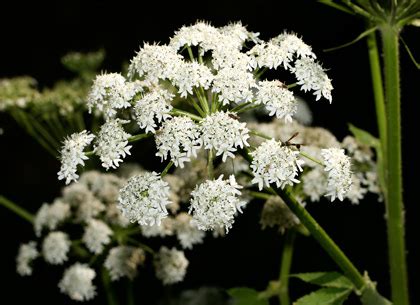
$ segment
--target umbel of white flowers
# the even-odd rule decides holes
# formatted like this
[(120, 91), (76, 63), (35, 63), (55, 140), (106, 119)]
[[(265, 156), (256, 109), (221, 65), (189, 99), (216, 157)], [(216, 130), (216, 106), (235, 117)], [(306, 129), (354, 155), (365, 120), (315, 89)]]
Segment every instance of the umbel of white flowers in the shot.
[[(260, 107), (265, 108), (268, 115), (291, 125), (297, 109), (297, 101), (291, 88), (298, 85), (302, 91), (312, 91), (318, 101), (322, 97), (331, 102), (332, 84), (310, 47), (293, 33), (283, 33), (266, 42), (258, 38), (258, 33), (249, 32), (240, 22), (217, 28), (205, 22), (198, 22), (194, 25), (181, 27), (167, 44), (144, 44), (130, 63), (127, 79), (117, 73), (98, 75), (88, 97), (88, 109), (102, 114), (105, 121), (96, 137), (87, 131), (74, 134), (65, 140), (62, 151), (59, 179), (65, 179), (67, 183), (78, 178), (77, 169), (87, 158), (85, 151), (95, 137), (93, 153), (99, 156), (104, 169), (116, 168), (130, 152), (129, 140), (136, 137), (125, 129), (134, 130), (129, 118), (144, 132), (154, 137), (157, 150), (156, 155), (180, 168), (198, 156), (202, 150), (207, 152), (209, 166), (207, 180), (200, 184), (191, 192), (190, 209), (192, 216), (191, 223), (201, 230), (230, 229), (237, 211), (241, 211), (244, 201), (240, 199), (242, 186), (237, 183), (235, 177), (213, 179), (211, 169), (214, 157), (220, 157), (222, 163), (234, 158), (238, 150), (249, 150), (253, 160), (250, 167), (254, 176), (251, 182), (261, 188), (273, 186), (282, 188), (298, 183), (303, 164), (299, 149), (277, 140), (269, 140), (256, 147), (250, 147), (249, 140), (255, 134), (241, 118), (241, 113)], [(120, 191), (118, 208), (126, 218), (143, 226), (159, 225), (168, 215), (169, 185), (155, 172), (145, 172), (131, 178)], [(350, 159), (337, 153), (334, 148), (324, 147), (326, 151), (314, 157), (324, 158), (327, 174), (327, 191), (324, 195), (342, 200), (350, 189), (352, 178)], [(264, 72), (268, 69), (282, 69), (294, 76), (297, 82), (290, 87), (279, 80), (264, 79)]]

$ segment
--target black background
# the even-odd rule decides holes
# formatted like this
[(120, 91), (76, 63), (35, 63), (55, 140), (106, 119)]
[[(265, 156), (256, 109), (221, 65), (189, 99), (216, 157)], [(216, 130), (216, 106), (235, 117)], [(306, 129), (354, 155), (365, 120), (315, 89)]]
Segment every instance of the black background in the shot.
[[(325, 100), (309, 102), (314, 115), (314, 124), (331, 129), (340, 140), (346, 135), (348, 122), (377, 134), (366, 46), (364, 41), (334, 52), (324, 53), (323, 49), (350, 41), (363, 31), (363, 21), (309, 0), (239, 2), (227, 1), (166, 2), (156, 1), (57, 1), (53, 4), (15, 2), (6, 6), (2, 0), (1, 16), (0, 77), (8, 77), (26, 74), (35, 77), (43, 87), (50, 85), (57, 79), (72, 76), (60, 66), (60, 57), (69, 51), (90, 51), (103, 47), (107, 53), (105, 67), (107, 71), (118, 71), (122, 62), (131, 59), (143, 41), (167, 41), (175, 29), (200, 19), (211, 21), (217, 27), (232, 21), (242, 20), (250, 30), (260, 32), (262, 38), (270, 38), (286, 30), (298, 32), (311, 45), (333, 80), (333, 102), (330, 106)], [(224, 287), (247, 286), (263, 289), (267, 282), (278, 276), (281, 238), (273, 232), (259, 230), (258, 222), (260, 207), (256, 201), (239, 217), (233, 229), (224, 240), (209, 240), (188, 254), (191, 261), (190, 271), (181, 287), (193, 288), (203, 285), (212, 285)], [(358, 207), (346, 202), (330, 203), (326, 201), (309, 205), (309, 210), (361, 271), (368, 270), (371, 278), (378, 281), (379, 290), (389, 296), (384, 209), (382, 203), (377, 203), (374, 196), (368, 196)], [(44, 202), (50, 202), (59, 194), (62, 184), (55, 179), (60, 163), (48, 155), (9, 118), (1, 113), (0, 124), (5, 133), (0, 138), (0, 193), (34, 211)], [(0, 209), (1, 250), (0, 254), (1, 304), (25, 304), (29, 302), (44, 304), (70, 303), (69, 299), (60, 294), (56, 285), (61, 275), (61, 268), (38, 266), (34, 277), (20, 278), (15, 272), (15, 257), (18, 244), (33, 238), (32, 227), (4, 209)], [(418, 100), (419, 74), (403, 49), (401, 58), (404, 172), (408, 254), (412, 304), (420, 301), (420, 295), (415, 291), (420, 279), (419, 270), (414, 267), (420, 255), (419, 242), (416, 232), (419, 212), (418, 200), (413, 199), (417, 182), (418, 156), (414, 150), (418, 136), (415, 125), (415, 104)], [(337, 268), (312, 239), (301, 237), (297, 243), (292, 272), (326, 271)], [(153, 304), (161, 290), (158, 282), (145, 270), (135, 286), (138, 304)], [(416, 28), (407, 28), (403, 36), (415, 53), (420, 49)], [(293, 280), (291, 288), (294, 299), (307, 290)]]

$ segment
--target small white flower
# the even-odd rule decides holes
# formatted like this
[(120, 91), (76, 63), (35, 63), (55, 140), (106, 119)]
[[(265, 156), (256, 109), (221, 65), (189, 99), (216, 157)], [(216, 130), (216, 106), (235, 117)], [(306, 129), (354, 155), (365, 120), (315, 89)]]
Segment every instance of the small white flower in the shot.
[(141, 225), (149, 225), (160, 224), (162, 219), (168, 215), (166, 205), (170, 203), (168, 199), (169, 193), (170, 193), (168, 183), (162, 180), (159, 174), (155, 172), (145, 172), (129, 179), (127, 185), (120, 190), (120, 194), (118, 200), (118, 206), (124, 216), (132, 222), (137, 222)]
[(219, 102), (220, 100), (224, 106), (232, 102), (239, 103), (251, 101), (253, 97), (252, 89), (257, 87), (255, 79), (252, 73), (243, 68), (236, 68), (238, 67), (231, 68), (227, 67), (219, 70), (217, 74), (214, 78), (212, 88), (212, 92), (218, 93)]
[(96, 276), (96, 272), (85, 264), (76, 263), (64, 271), (63, 277), (58, 285), (61, 292), (68, 295), (72, 299), (76, 301), (85, 301), (93, 299), (96, 294), (96, 287), (92, 284), (93, 280)]
[(241, 212), (241, 209), (246, 203), (237, 197), (242, 193), (238, 190), (243, 187), (237, 184), (233, 175), (229, 176), (229, 180), (223, 180), (223, 174), (217, 180), (208, 180), (201, 184), (196, 186), (195, 190), (191, 194), (191, 199), (189, 212), (193, 214), (191, 224), (198, 227), (201, 230), (214, 230), (220, 228), (225, 228), (227, 232), (232, 226), (237, 211)]
[(292, 71), (295, 75), (298, 81), (297, 84), (301, 85), (301, 90), (305, 91), (314, 91), (314, 95), (316, 95), (316, 100), (319, 100), (322, 96), (326, 99), (331, 103), (332, 99), (331, 92), (333, 88), (331, 81), (328, 77), (321, 65), (314, 61), (313, 59), (304, 57), (296, 60)]
[[(251, 57), (234, 47), (230, 47), (227, 45), (221, 43), (213, 50), (212, 55), (212, 62), (211, 60), (212, 65), (215, 70), (221, 70), (225, 68), (235, 69), (243, 71), (252, 71), (256, 67), (256, 63), (255, 58)], [(251, 81), (248, 74), (244, 74), (250, 82)]]
[(330, 196), (332, 202), (337, 198), (342, 201), (350, 189), (352, 182), (352, 177), (350, 157), (346, 156), (343, 149), (333, 148), (328, 149), (322, 149), (321, 154), (324, 159), (325, 169), (328, 173), (328, 179), (327, 192), (326, 196)]
[(311, 47), (302, 41), (296, 34), (290, 33), (284, 33), (270, 40), (271, 42), (278, 45), (283, 49), (285, 49), (288, 53), (294, 55), (295, 53), (297, 57), (302, 58), (308, 57), (312, 58), (316, 58), (316, 55), (312, 51)]
[(70, 249), (71, 242), (67, 234), (59, 231), (55, 231), (57, 232), (52, 232), (47, 235), (44, 240), (42, 246), (42, 250), (43, 256), (46, 262), (55, 265), (60, 265), (64, 263), (64, 262), (68, 260), (68, 253)]
[(354, 174), (352, 174), (352, 183), (345, 197), (346, 199), (350, 200), (352, 204), (357, 204), (363, 199), (366, 194), (368, 190), (368, 189), (363, 186), (362, 181), (358, 175)]
[(16, 269), (18, 274), (22, 276), (28, 276), (32, 275), (33, 270), (32, 265), (31, 267), (33, 261), (39, 256), (39, 252), (36, 248), (36, 242), (32, 241), (29, 242), (25, 244), (21, 244), (19, 248), (18, 254), (16, 258)]
[(193, 95), (193, 89), (196, 88), (201, 87), (206, 90), (209, 89), (214, 77), (212, 73), (208, 67), (195, 61), (184, 63), (178, 66), (178, 70), (172, 78), (172, 84), (178, 88), (178, 92), (182, 98), (186, 98), (188, 94)]
[(136, 93), (136, 87), (127, 84), (125, 79), (120, 73), (112, 73), (106, 74), (98, 75), (95, 80), (87, 98), (87, 104), (90, 112), (94, 108), (103, 113), (107, 119), (116, 116), (117, 110), (130, 107), (131, 105), (129, 101), (133, 98)]
[(298, 172), (302, 170), (302, 166), (304, 162), (298, 158), (299, 152), (287, 146), (283, 146), (281, 143), (272, 139), (263, 142), (255, 151), (251, 152), (253, 159), (251, 166), (254, 176), (252, 183), (257, 183), (260, 190), (265, 186), (269, 187), (273, 183), (282, 188), (287, 185), (292, 185), (300, 182), (297, 179)]
[(119, 246), (111, 249), (106, 259), (104, 264), (105, 268), (109, 271), (110, 275), (112, 281), (116, 281), (122, 277), (126, 277), (132, 280), (137, 274), (137, 270), (138, 266), (144, 262), (145, 258), (145, 254), (143, 250), (139, 248), (128, 246)]
[(189, 117), (175, 117), (172, 119), (164, 122), (155, 139), (158, 151), (155, 156), (159, 156), (163, 160), (167, 159), (169, 154), (171, 159), (175, 165), (183, 168), (184, 164), (183, 163), (191, 160), (191, 156), (197, 157), (197, 152), (201, 147), (202, 145), (200, 137), (200, 129), (198, 125), (193, 122)]
[(291, 63), (293, 59), (293, 53), (290, 53), (287, 48), (282, 47), (271, 41), (270, 42), (258, 44), (253, 47), (247, 54), (252, 57), (253, 57), (258, 67), (261, 68), (265, 67), (271, 69), (276, 69), (282, 65), (285, 70), (289, 70), (291, 67)]
[(58, 173), (58, 180), (66, 179), (65, 183), (68, 184), (72, 181), (76, 181), (78, 179), (77, 170), (77, 165), (84, 165), (84, 161), (88, 159), (88, 158), (84, 152), (85, 147), (89, 145), (95, 137), (95, 136), (85, 130), (79, 133), (75, 133), (66, 138), (62, 147), (60, 161), (61, 159), (61, 167)]
[(245, 123), (242, 123), (231, 117), (229, 112), (216, 112), (205, 117), (200, 124), (202, 135), (203, 144), (205, 149), (214, 149), (216, 152), (216, 156), (223, 155), (222, 159), (224, 163), (228, 157), (234, 158), (233, 152), (237, 151), (238, 147), (242, 148), (249, 145), (247, 141), (249, 138), (249, 131)]
[(245, 25), (244, 27), (240, 21), (239, 22), (231, 23), (226, 26), (222, 27), (218, 29), (220, 33), (224, 35), (229, 37), (233, 44), (237, 46), (239, 48), (241, 48), (244, 43), (248, 40), (252, 40), (254, 42), (259, 42), (258, 35), (259, 37), (259, 33), (250, 32), (246, 29)]
[(191, 224), (192, 217), (188, 213), (182, 212), (176, 216), (175, 221), (175, 227), (176, 235), (181, 245), (185, 249), (192, 249), (193, 245), (197, 244), (202, 243), (205, 236), (205, 232), (199, 229)]
[(106, 122), (102, 125), (94, 145), (94, 152), (99, 156), (103, 166), (108, 170), (110, 168), (117, 168), (122, 160), (126, 155), (130, 155), (130, 150), (132, 146), (128, 145), (128, 140), (131, 136), (129, 133), (125, 132), (122, 125), (128, 121), (117, 119), (111, 119)]
[(266, 109), (269, 111), (269, 116), (275, 116), (280, 119), (283, 118), (287, 122), (292, 122), (292, 116), (296, 113), (297, 109), (297, 102), (292, 92), (287, 89), (281, 82), (277, 81), (262, 81), (258, 83), (259, 89), (256, 95), (256, 104), (264, 104)]
[(169, 217), (162, 219), (161, 223), (159, 224), (155, 224), (151, 226), (147, 225), (141, 225), (141, 232), (143, 236), (148, 238), (153, 237), (162, 237), (171, 236), (174, 234), (174, 230), (175, 222), (173, 218)]
[(164, 285), (168, 285), (180, 282), (184, 279), (189, 262), (186, 258), (183, 251), (179, 251), (174, 248), (170, 249), (166, 247), (161, 247), (155, 258), (154, 262), (156, 277), (162, 281)]
[(50, 230), (55, 230), (59, 224), (66, 220), (70, 215), (70, 207), (68, 204), (61, 201), (58, 198), (54, 203), (50, 205), (45, 203), (40, 208), (35, 216), (34, 223), (34, 228), (36, 236), (40, 236), (42, 232), (42, 229), (46, 227)]
[(310, 200), (314, 202), (319, 201), (322, 196), (327, 192), (327, 178), (325, 173), (320, 166), (316, 166), (308, 172), (304, 174), (302, 178), (303, 186), (303, 193), (307, 196), (309, 196)]
[(82, 239), (86, 246), (92, 253), (97, 254), (101, 254), (103, 251), (105, 246), (111, 242), (111, 237), (113, 233), (109, 226), (102, 221), (101, 220), (91, 219), (88, 223), (83, 235)]
[(156, 123), (160, 123), (170, 118), (171, 118), (170, 112), (173, 108), (170, 103), (174, 96), (168, 91), (164, 89), (159, 88), (145, 94), (141, 99), (137, 101), (134, 108), (136, 120), (139, 126), (144, 129), (146, 133), (150, 132), (155, 133), (155, 130), (157, 127)]
[(179, 65), (181, 65), (183, 60), (182, 56), (176, 53), (176, 52), (172, 47), (164, 45), (151, 45), (146, 43), (143, 47), (131, 61), (128, 71), (129, 78), (133, 78), (136, 74), (145, 78), (145, 80), (151, 83), (156, 83), (160, 80), (171, 79), (177, 73)]

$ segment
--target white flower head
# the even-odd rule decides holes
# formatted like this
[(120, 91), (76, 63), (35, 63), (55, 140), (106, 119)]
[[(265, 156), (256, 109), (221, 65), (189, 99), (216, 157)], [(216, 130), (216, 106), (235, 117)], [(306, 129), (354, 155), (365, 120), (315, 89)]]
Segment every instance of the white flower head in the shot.
[(144, 251), (140, 248), (133, 247), (129, 246), (119, 246), (111, 249), (106, 259), (104, 264), (105, 268), (109, 271), (112, 282), (124, 277), (128, 277), (131, 281), (137, 274), (137, 267), (145, 261), (145, 255)]
[(156, 123), (160, 123), (170, 118), (171, 118), (170, 112), (173, 108), (170, 103), (174, 96), (174, 95), (165, 89), (157, 88), (145, 94), (141, 99), (136, 102), (134, 109), (136, 120), (139, 126), (144, 129), (146, 133), (150, 132), (154, 133), (157, 127)]
[(178, 66), (178, 71), (173, 75), (172, 80), (172, 84), (178, 88), (178, 92), (182, 98), (186, 98), (188, 94), (193, 95), (193, 89), (201, 87), (206, 90), (209, 88), (213, 80), (214, 76), (208, 67), (195, 61), (191, 62), (184, 62)]
[(117, 110), (127, 108), (131, 106), (130, 101), (136, 93), (136, 86), (129, 85), (121, 74), (117, 73), (101, 74), (97, 76), (89, 93), (87, 99), (87, 104), (90, 112), (94, 108), (103, 113), (107, 119), (116, 116)]
[(172, 47), (165, 45), (157, 45), (155, 44), (151, 45), (146, 43), (143, 47), (131, 61), (128, 71), (129, 78), (133, 78), (136, 74), (145, 78), (145, 80), (151, 83), (158, 83), (159, 79), (163, 80), (172, 78), (178, 70), (179, 65), (181, 65), (183, 60), (182, 56), (176, 53), (176, 52)]
[(171, 217), (168, 217), (163, 219), (162, 220), (160, 224), (155, 224), (151, 226), (147, 225), (141, 225), (141, 232), (143, 236), (148, 238), (153, 237), (161, 237), (172, 236), (174, 233), (175, 220)]
[(70, 249), (71, 242), (67, 234), (59, 231), (54, 232), (50, 232), (45, 238), (42, 245), (42, 253), (44, 258), (47, 263), (54, 265), (60, 265), (68, 260), (68, 253)]
[(120, 194), (118, 200), (118, 206), (124, 216), (132, 222), (137, 222), (141, 225), (149, 225), (160, 224), (162, 219), (168, 215), (166, 205), (170, 203), (168, 197), (170, 192), (168, 183), (162, 180), (159, 174), (155, 172), (145, 172), (129, 179), (127, 185), (120, 190)]
[(53, 204), (50, 205), (45, 203), (40, 208), (35, 216), (34, 223), (34, 228), (36, 236), (40, 236), (44, 227), (50, 230), (55, 230), (59, 224), (66, 220), (70, 215), (70, 206), (66, 203), (65, 203), (60, 200), (55, 200)]
[(154, 262), (156, 277), (162, 281), (164, 285), (168, 285), (180, 282), (184, 279), (189, 262), (186, 258), (183, 251), (179, 251), (174, 248), (170, 249), (166, 247), (161, 247), (155, 258)]
[(227, 105), (231, 102), (239, 103), (251, 101), (253, 97), (252, 88), (258, 88), (253, 74), (246, 70), (247, 66), (239, 68), (235, 66), (236, 67), (228, 67), (220, 69), (214, 79), (212, 87), (212, 91), (218, 94), (219, 101), (221, 101), (223, 105)]
[(32, 262), (39, 256), (39, 253), (36, 247), (36, 242), (32, 241), (29, 242), (25, 244), (21, 244), (19, 248), (18, 254), (16, 258), (16, 269), (18, 274), (22, 276), (28, 276), (32, 275), (33, 270), (32, 266)]
[(322, 196), (327, 192), (327, 179), (326, 172), (322, 170), (321, 166), (317, 166), (312, 169), (303, 175), (302, 179), (303, 185), (303, 193), (310, 198), (312, 202), (319, 201)]
[(362, 178), (355, 174), (352, 174), (352, 183), (347, 193), (345, 198), (349, 200), (353, 204), (358, 204), (364, 197), (368, 191), (368, 190), (362, 183)]
[(248, 31), (246, 27), (239, 21), (240, 22), (237, 22), (231, 23), (223, 27), (219, 28), (219, 32), (224, 35), (230, 38), (231, 42), (239, 48), (241, 48), (244, 43), (248, 40), (252, 40), (254, 42), (259, 42), (258, 35), (259, 37), (259, 33), (256, 33)]
[(85, 229), (82, 239), (86, 246), (92, 253), (97, 254), (101, 254), (103, 251), (105, 246), (111, 242), (111, 237), (113, 233), (109, 226), (102, 221), (95, 219), (90, 219)]
[(126, 155), (130, 155), (130, 150), (132, 146), (128, 145), (128, 139), (132, 136), (123, 130), (122, 124), (126, 123), (128, 122), (123, 120), (117, 119), (111, 119), (106, 122), (102, 125), (94, 145), (94, 152), (99, 156), (103, 166), (108, 170), (110, 168), (117, 168), (122, 160)]
[[(228, 68), (243, 71), (252, 71), (256, 66), (255, 58), (251, 57), (234, 47), (229, 47), (229, 45), (224, 44), (220, 43), (212, 52), (212, 65), (215, 70), (221, 70), (225, 68)], [(242, 72), (242, 77), (246, 78), (252, 85), (252, 81), (250, 75)], [(230, 92), (225, 88), (225, 94)], [(223, 76), (227, 77), (228, 72)], [(227, 70), (226, 72), (233, 71), (231, 70)], [(236, 87), (240, 88), (238, 84)]]
[(191, 160), (191, 156), (197, 157), (197, 150), (201, 149), (202, 143), (200, 137), (200, 129), (198, 125), (193, 122), (189, 117), (175, 117), (172, 119), (164, 122), (161, 128), (157, 133), (155, 139), (158, 152), (155, 154), (163, 160), (167, 159), (169, 154), (175, 166), (184, 167), (183, 163)]
[(272, 39), (271, 38), (271, 42), (279, 46), (283, 49), (287, 51), (288, 54), (296, 55), (299, 58), (305, 58), (307, 57), (316, 59), (316, 55), (312, 52), (312, 48), (308, 45), (300, 38), (296, 34), (290, 33), (284, 33)]
[(61, 158), (60, 156), (61, 164), (60, 170), (58, 173), (58, 180), (66, 179), (65, 183), (68, 184), (72, 181), (76, 181), (78, 179), (77, 170), (77, 165), (84, 165), (84, 161), (88, 159), (88, 158), (84, 152), (84, 150), (91, 142), (96, 137), (85, 130), (79, 133), (75, 133), (66, 138), (62, 147), (61, 152)]
[(202, 243), (205, 236), (205, 232), (199, 229), (191, 224), (192, 218), (188, 213), (182, 212), (177, 215), (175, 219), (175, 229), (177, 238), (184, 249), (192, 249), (193, 245), (197, 244)]
[(283, 119), (287, 122), (292, 122), (292, 116), (296, 113), (297, 109), (297, 102), (294, 96), (292, 91), (290, 91), (279, 81), (261, 81), (258, 85), (260, 86), (256, 95), (256, 103), (265, 105), (265, 107), (269, 112), (270, 117), (275, 115), (278, 119)]
[(96, 294), (96, 287), (92, 284), (93, 280), (96, 276), (96, 272), (86, 264), (76, 263), (64, 271), (63, 277), (58, 285), (61, 292), (68, 295), (72, 299), (76, 301), (85, 301), (93, 299)]
[(265, 67), (271, 69), (276, 69), (280, 66), (283, 66), (284, 69), (287, 70), (291, 69), (291, 63), (293, 59), (293, 53), (288, 52), (288, 49), (280, 46), (274, 42), (270, 41), (270, 42), (258, 44), (254, 46), (251, 50), (246, 53), (250, 56), (253, 57), (258, 67), (261, 68)]
[(234, 218), (238, 211), (241, 212), (241, 208), (247, 203), (239, 198), (241, 186), (237, 184), (233, 175), (230, 176), (228, 180), (223, 180), (223, 174), (218, 179), (212, 180), (208, 180), (201, 184), (197, 185), (195, 189), (191, 194), (190, 208), (189, 212), (192, 213), (192, 217), (191, 224), (198, 227), (201, 230), (214, 230), (220, 228), (224, 228), (228, 231), (234, 222)]
[(350, 189), (352, 182), (352, 177), (350, 157), (346, 156), (343, 149), (335, 148), (330, 148), (328, 149), (322, 149), (321, 154), (324, 160), (325, 167), (325, 171), (328, 172), (328, 177), (327, 192), (326, 196), (330, 196), (332, 202), (337, 198), (342, 201)]
[(283, 233), (288, 229), (295, 227), (300, 224), (300, 221), (279, 196), (271, 196), (265, 203), (262, 212), (260, 222), (262, 229), (274, 227), (278, 227), (279, 231)]
[(269, 187), (271, 184), (275, 183), (277, 187), (281, 187), (282, 188), (287, 185), (292, 185), (299, 182), (297, 178), (299, 171), (302, 171), (303, 160), (298, 158), (299, 152), (288, 146), (285, 146), (273, 139), (263, 142), (255, 151), (251, 152), (253, 159), (251, 166), (254, 176), (252, 183), (257, 183), (260, 190), (265, 186)]
[(232, 114), (228, 112), (217, 112), (207, 116), (202, 120), (200, 125), (201, 129), (203, 144), (205, 149), (214, 149), (217, 156), (223, 155), (222, 159), (224, 163), (228, 157), (234, 158), (234, 153), (238, 147), (242, 148), (249, 145), (247, 141), (249, 138), (249, 131), (245, 123), (240, 122), (232, 117)]
[(301, 90), (305, 91), (314, 91), (314, 95), (316, 96), (316, 100), (319, 100), (322, 96), (326, 99), (331, 103), (332, 99), (331, 92), (333, 88), (331, 81), (328, 77), (321, 65), (314, 61), (312, 58), (304, 57), (295, 61), (295, 64), (292, 70), (298, 80), (297, 84), (301, 85)]

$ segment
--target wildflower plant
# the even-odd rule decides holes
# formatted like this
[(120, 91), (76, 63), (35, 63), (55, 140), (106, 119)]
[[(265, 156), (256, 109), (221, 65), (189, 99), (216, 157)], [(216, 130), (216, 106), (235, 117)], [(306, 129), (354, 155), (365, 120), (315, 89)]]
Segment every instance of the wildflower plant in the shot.
[[(152, 261), (158, 279), (166, 286), (182, 281), (187, 274), (188, 260), (181, 248), (189, 250), (203, 242), (206, 233), (222, 237), (235, 229), (235, 222), (252, 199), (264, 202), (260, 222), (263, 229), (276, 227), (281, 234), (286, 234), (279, 280), (262, 292), (248, 291), (250, 297), (257, 299), (279, 296), (282, 304), (289, 304), (287, 288), (293, 240), (298, 233), (311, 234), (333, 259), (344, 274), (333, 273), (344, 286), (336, 287), (343, 302), (352, 291), (363, 298), (373, 295), (386, 304), (367, 275), (363, 276), (304, 207), (325, 197), (332, 201), (348, 201), (356, 205), (369, 192), (382, 196), (377, 164), (377, 156), (362, 139), (360, 130), (353, 128), (353, 134), (340, 141), (327, 130), (307, 125), (309, 115), (297, 113), (302, 107), (297, 95), (303, 94), (316, 101), (333, 103), (332, 82), (311, 47), (296, 34), (285, 32), (265, 42), (239, 22), (217, 28), (201, 20), (194, 24), (177, 30), (167, 43), (143, 44), (130, 62), (127, 75), (116, 73), (102, 73), (96, 77), (87, 95), (85, 107), (93, 116), (100, 115), (105, 123), (98, 129), (80, 130), (64, 139), (61, 151), (61, 168), (57, 176), (69, 185), (63, 189), (63, 196), (50, 205), (43, 205), (34, 219), (36, 237), (42, 238), (49, 231), (41, 249), (34, 240), (20, 247), (18, 259), (18, 271), (22, 276), (33, 273), (31, 262), (42, 255), (47, 263), (58, 264), (76, 258), (76, 262), (66, 270), (59, 285), (60, 290), (74, 300), (90, 300), (96, 295), (96, 272), (102, 272), (112, 281), (125, 277), (131, 280), (135, 277), (139, 265)], [(138, 141), (152, 138), (156, 148), (155, 154), (165, 164), (154, 172), (126, 166), (125, 162)], [(82, 172), (85, 161), (98, 157), (103, 169), (117, 173)], [(148, 245), (148, 238), (166, 238), (175, 237), (178, 249), (164, 244), (157, 250)], [(73, 238), (64, 228), (69, 223), (83, 227), (84, 234)], [(275, 72), (281, 70), (288, 75), (286, 80), (266, 78), (268, 70)], [(270, 122), (262, 123), (256, 120), (255, 113), (264, 113)], [(236, 298), (244, 297), (240, 289), (229, 292)]]

